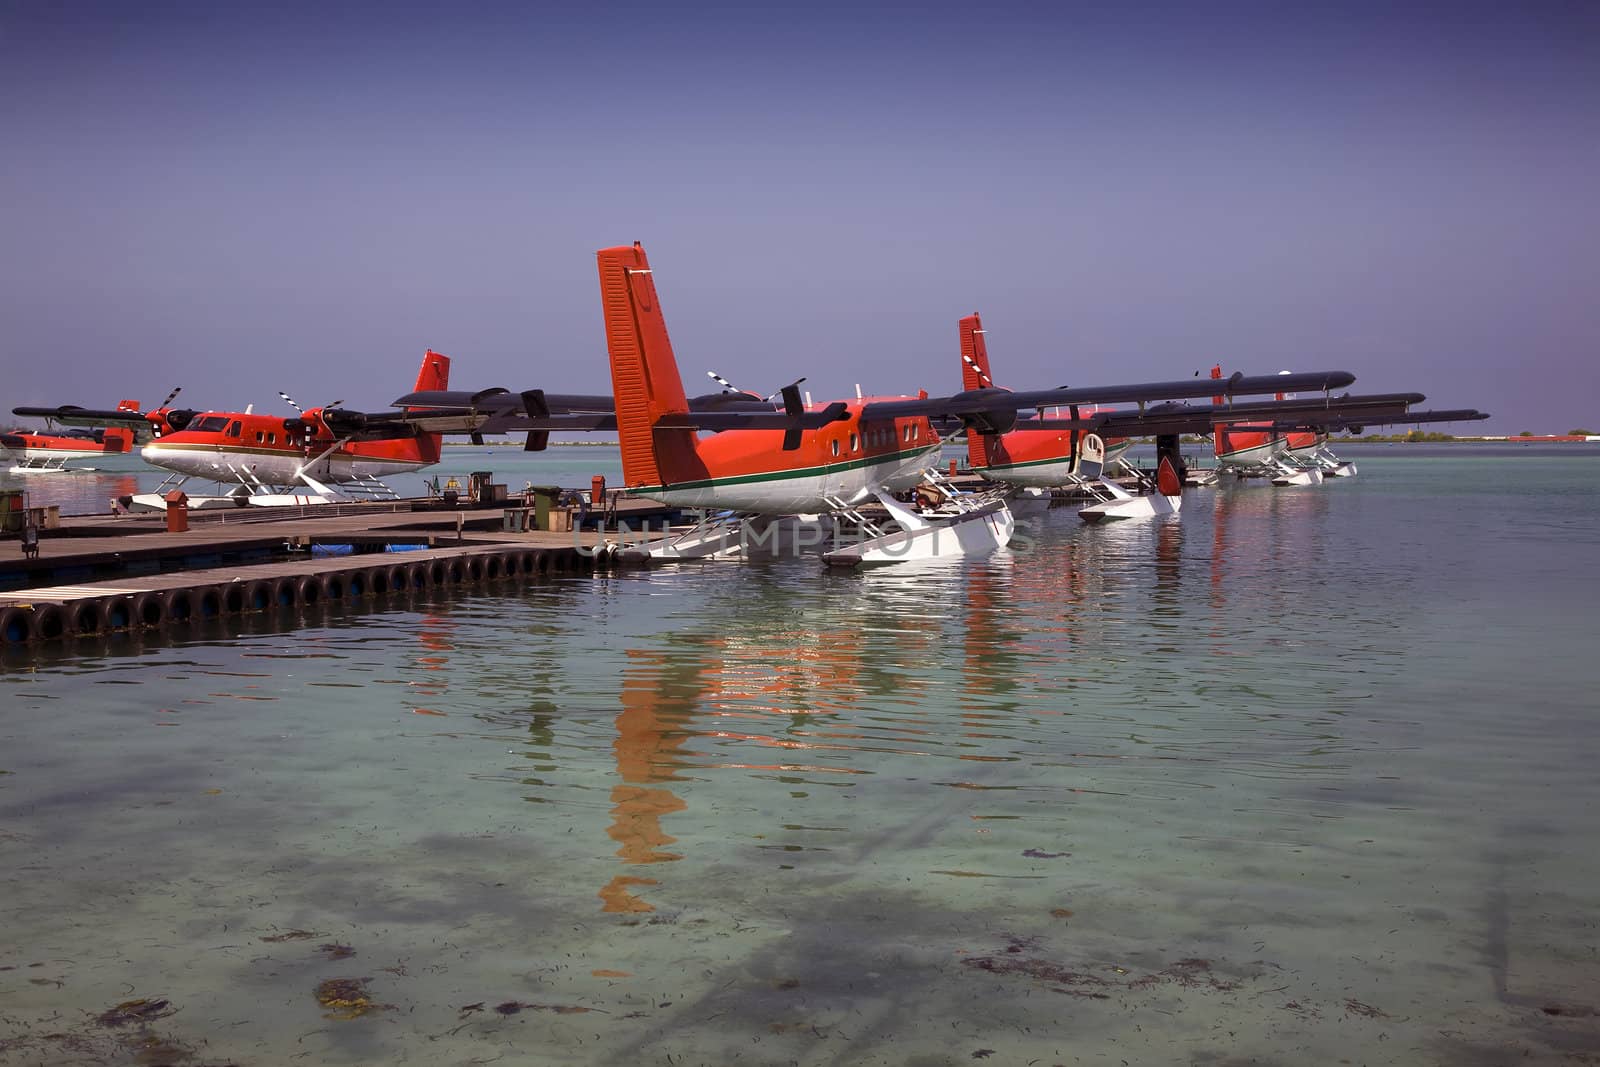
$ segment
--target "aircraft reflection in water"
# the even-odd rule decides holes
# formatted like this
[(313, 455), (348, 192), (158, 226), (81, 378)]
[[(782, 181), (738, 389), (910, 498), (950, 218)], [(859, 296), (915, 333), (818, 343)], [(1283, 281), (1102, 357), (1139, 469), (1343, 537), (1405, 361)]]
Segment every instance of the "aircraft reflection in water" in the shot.
[(29, 507), (57, 506), (63, 515), (80, 515), (103, 514), (110, 510), (112, 501), (139, 492), (139, 475), (133, 471), (121, 472), (80, 470), (72, 476), (53, 478), (14, 478), (0, 472), (0, 487), (26, 489)]
[[(447, 616), (425, 614), (420, 617), (416, 638), (424, 651), (416, 659), (417, 669), (430, 673), (423, 679), (410, 682), (412, 696), (425, 699), (445, 695), (449, 687), (448, 666), (453, 645), (451, 635), (454, 625)], [(419, 705), (412, 708), (416, 715), (442, 716), (448, 713)]]
[[(615, 721), (616, 735), (613, 746), (619, 782), (611, 790), (613, 820), (606, 833), (618, 844), (617, 854), (628, 867), (676, 861), (683, 856), (663, 849), (677, 840), (661, 828), (662, 817), (684, 810), (687, 803), (661, 784), (679, 778), (678, 769), (688, 765), (683, 749), (692, 734), (688, 727), (703, 699), (706, 681), (694, 657), (680, 661), (663, 653), (629, 649), (620, 696), (622, 708)], [(599, 891), (605, 913), (650, 912), (655, 908), (634, 893), (633, 888), (659, 884), (654, 878), (620, 873)]]
[[(937, 626), (908, 626), (899, 610), (879, 617), (865, 599), (858, 629), (819, 633), (786, 625), (737, 633), (675, 634), (666, 647), (628, 649), (613, 745), (618, 781), (611, 790), (611, 821), (606, 830), (625, 869), (599, 890), (604, 913), (652, 912), (656, 907), (640, 894), (660, 880), (635, 870), (686, 858), (670, 828), (670, 817), (687, 812), (689, 803), (670, 786), (716, 771), (736, 771), (777, 778), (795, 787), (846, 784), (848, 777), (868, 773), (853, 765), (862, 748), (909, 744), (922, 749), (927, 724), (895, 717), (893, 705), (924, 685), (893, 664), (925, 662), (939, 641)], [(751, 745), (774, 751), (773, 760), (720, 759), (722, 748), (749, 753)], [(760, 608), (746, 615), (754, 620), (774, 617)]]

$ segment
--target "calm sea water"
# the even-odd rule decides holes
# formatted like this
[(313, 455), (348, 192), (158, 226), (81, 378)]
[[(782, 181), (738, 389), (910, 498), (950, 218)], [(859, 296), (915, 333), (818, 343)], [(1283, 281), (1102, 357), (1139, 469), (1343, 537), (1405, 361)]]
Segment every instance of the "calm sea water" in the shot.
[[(0, 682), (0, 1063), (1054, 1064), (1289, 1063), (1489, 1064), (1594, 1062), (1600, 1056), (1599, 651), (1593, 623), (1600, 543), (1600, 448), (1351, 448), (1360, 477), (1302, 490), (1239, 487), (1189, 493), (1181, 520), (1087, 528), (1068, 510), (1026, 521), (1014, 549), (982, 560), (829, 575), (811, 561), (672, 567), (385, 603), (380, 611), (314, 614), (303, 627), (247, 619), (177, 640), (122, 640), (6, 658)], [(490, 456), (508, 479), (567, 481), (539, 465), (568, 459)], [(583, 450), (570, 481), (584, 485), (604, 450)]]

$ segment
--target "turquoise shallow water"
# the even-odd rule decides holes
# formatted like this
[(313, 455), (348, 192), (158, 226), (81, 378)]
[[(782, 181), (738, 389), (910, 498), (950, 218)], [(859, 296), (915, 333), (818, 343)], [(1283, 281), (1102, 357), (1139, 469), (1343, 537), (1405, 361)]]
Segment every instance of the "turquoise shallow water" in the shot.
[(1181, 520), (1089, 528), (1062, 511), (1028, 520), (1014, 549), (986, 560), (829, 575), (805, 560), (559, 577), (485, 594), (389, 601), (381, 611), (315, 614), (300, 628), (254, 619), (172, 641), (117, 641), (3, 660), (0, 716), (0, 1063), (555, 1063), (1573, 1063), (1600, 1057), (1600, 973), (1595, 604), (1600, 536), (1600, 452), (1351, 448), (1362, 475), (1308, 490), (1232, 487), (1189, 494)]

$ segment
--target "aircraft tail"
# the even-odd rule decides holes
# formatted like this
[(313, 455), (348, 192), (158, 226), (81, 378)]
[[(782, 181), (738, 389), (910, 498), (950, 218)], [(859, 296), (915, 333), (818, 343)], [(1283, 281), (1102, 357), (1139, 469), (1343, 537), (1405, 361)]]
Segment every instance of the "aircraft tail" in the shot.
[(599, 276), (625, 485), (631, 488), (665, 485), (703, 475), (704, 467), (698, 461), (695, 430), (655, 428), (662, 416), (687, 415), (689, 408), (644, 249), (638, 244), (602, 249), (597, 253)]
[(444, 391), (448, 389), (451, 358), (430, 349), (425, 352), (416, 381), (415, 392), (432, 391)]
[[(994, 387), (980, 315), (976, 312), (959, 320), (963, 391)], [(975, 468), (988, 466), (990, 461), (987, 436), (969, 428), (967, 435), (968, 465)]]
[[(448, 356), (430, 349), (426, 350), (420, 365), (414, 392), (433, 391), (444, 391), (448, 389), (451, 360)], [(418, 457), (422, 461), (429, 464), (439, 462), (442, 457), (443, 434), (435, 432), (418, 432), (415, 439)]]
[[(1213, 426), (1213, 442), (1214, 454), (1220, 457), (1230, 450), (1230, 446), (1226, 438), (1227, 432), (1223, 424), (1218, 423)], [(1213, 380), (1219, 380), (1223, 377), (1221, 365), (1217, 363), (1211, 368), (1209, 377)], [(1226, 399), (1220, 395), (1214, 395), (1213, 400), (1213, 406), (1222, 406)]]

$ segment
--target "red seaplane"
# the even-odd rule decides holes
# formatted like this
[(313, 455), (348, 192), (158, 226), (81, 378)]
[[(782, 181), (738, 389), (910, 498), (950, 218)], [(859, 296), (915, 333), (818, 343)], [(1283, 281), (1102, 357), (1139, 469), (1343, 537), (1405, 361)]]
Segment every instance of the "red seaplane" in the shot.
[[(166, 494), (195, 478), (233, 487), (223, 494), (187, 496), (189, 508), (310, 505), (353, 499), (394, 498), (394, 491), (381, 481), (386, 476), (421, 469), (439, 461), (441, 436), (418, 427), (401, 412), (368, 415), (335, 406), (303, 409), (285, 394), (279, 395), (297, 411), (290, 417), (242, 411), (197, 411), (166, 407), (143, 413), (134, 410), (96, 411), (75, 407), (14, 409), (18, 415), (35, 414), (61, 421), (143, 427), (150, 437), (139, 453), (147, 463), (174, 472), (155, 492), (128, 497), (123, 503), (135, 509), (165, 510)], [(417, 390), (442, 390), (448, 387), (450, 357), (430, 350), (423, 356), (417, 379)]]
[[(1410, 393), (1361, 398), (1365, 407), (1338, 411), (1312, 411), (1297, 419), (1269, 413), (1262, 419), (1240, 419), (1235, 411), (1232, 418), (1217, 418), (1211, 429), (1214, 451), (1218, 464), (1211, 481), (1229, 473), (1239, 477), (1266, 477), (1272, 485), (1282, 487), (1320, 484), (1327, 477), (1352, 477), (1358, 472), (1354, 463), (1340, 460), (1328, 447), (1330, 429), (1351, 429), (1358, 434), (1364, 425), (1415, 424), (1454, 421), (1481, 421), (1490, 415), (1471, 409), (1413, 412), (1411, 405), (1424, 399), (1421, 394)], [(1290, 392), (1279, 392), (1276, 399), (1286, 408), (1299, 404)], [(1220, 363), (1210, 370), (1211, 380), (1223, 378)], [(1385, 404), (1399, 403), (1399, 411), (1384, 410)], [(1212, 404), (1220, 409), (1222, 397), (1215, 397)]]
[[(1304, 472), (1344, 475), (1355, 473), (1325, 449), (1329, 426), (1487, 418), (1476, 411), (1414, 412), (1411, 407), (1425, 398), (1419, 393), (1327, 397), (1304, 402), (1284, 390), (1290, 372), (1279, 372), (1280, 387), (1272, 401), (1239, 404), (1230, 396), (1214, 395), (1211, 408), (1166, 404), (1133, 411), (1102, 407), (1069, 407), (1067, 419), (1041, 409), (1036, 418), (1018, 420), (1017, 428), (1003, 434), (968, 432), (969, 464), (984, 477), (1039, 491), (1047, 487), (1076, 486), (1095, 499), (1078, 513), (1087, 521), (1147, 517), (1178, 512), (1186, 473), (1179, 446), (1179, 435), (1211, 432), (1231, 447), (1259, 447), (1274, 466), (1264, 468), (1280, 479), (1296, 478)], [(1158, 465), (1154, 479), (1141, 478), (1142, 493), (1131, 493), (1102, 473), (1112, 451), (1103, 441), (1118, 442), (1125, 451), (1128, 436), (1149, 435), (1156, 438)], [(992, 386), (985, 333), (976, 314), (960, 320), (963, 379), (968, 389)], [(1219, 365), (1212, 370), (1211, 382), (1223, 379)], [(1276, 480), (1274, 484), (1306, 484), (1300, 481)]]
[[(1016, 486), (1046, 489), (1079, 484), (1100, 478), (1103, 469), (1113, 464), (1127, 451), (1130, 443), (1125, 437), (1103, 440), (1096, 434), (1070, 429), (1041, 429), (1032, 424), (1038, 420), (1023, 419), (1012, 432), (1001, 434), (974, 433), (967, 436), (969, 468), (984, 478)], [(978, 312), (959, 320), (961, 365), (964, 390), (995, 388), (985, 334)], [(1085, 409), (1069, 408), (1072, 418), (1104, 410), (1096, 405)]]
[[(92, 468), (65, 466), (69, 460), (130, 453), (137, 440), (137, 435), (126, 426), (66, 429), (56, 432), (41, 432), (29, 430), (16, 430), (0, 433), (0, 462), (6, 463), (11, 474), (52, 473), (67, 473), (92, 470)], [(137, 400), (123, 400), (117, 410), (137, 412), (139, 407)]]

